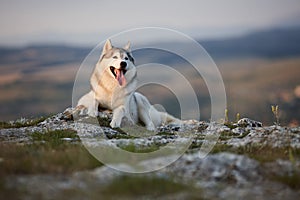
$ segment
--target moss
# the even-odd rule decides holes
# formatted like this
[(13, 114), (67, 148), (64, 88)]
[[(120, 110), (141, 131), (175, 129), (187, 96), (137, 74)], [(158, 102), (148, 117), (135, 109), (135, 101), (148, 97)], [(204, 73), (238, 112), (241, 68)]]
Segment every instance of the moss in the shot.
[(248, 145), (241, 147), (237, 148), (236, 153), (246, 155), (262, 163), (276, 161), (274, 160), (280, 159), (289, 160), (288, 147), (274, 148), (270, 146), (266, 145)]
[(7, 122), (5, 122), (1, 121), (0, 124), (0, 129), (13, 128), (13, 125)]
[(41, 118), (27, 119), (21, 119), (11, 122), (0, 122), (0, 129), (15, 128), (19, 128), (23, 127), (34, 126), (43, 121), (48, 118), (46, 117), (39, 117)]
[[(274, 148), (270, 146), (266, 145), (262, 145), (258, 144), (259, 145), (250, 144), (245, 146), (239, 147), (234, 147), (224, 144), (216, 144), (212, 151), (212, 153), (222, 152), (225, 151), (243, 155), (247, 156), (258, 161), (262, 163), (271, 162), (275, 161), (279, 159), (288, 160), (290, 160), (289, 149), (291, 147), (286, 147)], [(294, 157), (300, 158), (300, 149), (293, 149), (293, 153)]]
[(101, 117), (97, 117), (98, 122), (100, 126), (106, 127), (110, 127), (110, 122), (112, 121), (108, 118)]
[(137, 153), (147, 153), (155, 151), (159, 149), (159, 146), (154, 144), (147, 146), (136, 146), (133, 142), (131, 143), (130, 143), (126, 145), (119, 145), (120, 148), (126, 151)]
[[(286, 147), (274, 148), (270, 146), (266, 145), (256, 144), (258, 145), (252, 144), (251, 144), (244, 146), (238, 147), (234, 147), (230, 145), (218, 143), (213, 147), (211, 153), (228, 152), (247, 156), (258, 161), (262, 163), (271, 162), (275, 161), (279, 159), (288, 160), (292, 162), (290, 154), (290, 147)], [(300, 149), (292, 149), (293, 154), (293, 158), (298, 160), (300, 157)], [(201, 147), (201, 143), (200, 146), (198, 147)]]
[(118, 130), (119, 133), (117, 134), (108, 134), (105, 136), (109, 139), (131, 139), (138, 138), (133, 136), (132, 136), (125, 133), (120, 133), (120, 131)]
[(219, 139), (222, 140), (226, 140), (231, 139), (234, 135), (235, 134), (230, 131), (225, 130), (225, 131), (220, 132), (220, 134)]
[(71, 138), (73, 142), (74, 141), (78, 141), (80, 140), (78, 135), (76, 131), (70, 129), (67, 129), (63, 130), (58, 130), (50, 131), (43, 133), (39, 132), (35, 132), (31, 134), (32, 141), (35, 142), (39, 141), (46, 142), (46, 144), (52, 147), (55, 147), (66, 143), (68, 142), (62, 139), (65, 138)]
[(224, 130), (226, 131), (222, 131), (220, 134), (219, 139), (222, 140), (227, 140), (233, 138), (243, 138), (249, 134), (250, 132), (249, 130), (245, 131), (242, 135), (238, 135), (234, 133), (230, 130)]
[(221, 144), (217, 143), (213, 148), (211, 152), (211, 153), (215, 154), (214, 153), (224, 152), (228, 151), (226, 152), (230, 152), (234, 151), (232, 146), (230, 145), (225, 144)]
[(236, 125), (232, 122), (225, 122), (224, 125), (231, 129), (231, 130), (238, 127), (237, 125)]
[(172, 132), (161, 131), (163, 132), (159, 132), (155, 135), (162, 136), (173, 136), (176, 134)]

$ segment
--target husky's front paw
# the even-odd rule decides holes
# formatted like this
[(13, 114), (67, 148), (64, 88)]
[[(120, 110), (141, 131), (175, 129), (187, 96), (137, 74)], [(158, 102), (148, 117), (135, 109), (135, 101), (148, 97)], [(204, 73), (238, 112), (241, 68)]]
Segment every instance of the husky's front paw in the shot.
[(121, 124), (121, 122), (118, 122), (118, 120), (113, 119), (110, 124), (111, 128), (119, 128)]
[(146, 125), (146, 129), (150, 131), (155, 131), (156, 129), (153, 123), (150, 123)]
[(90, 109), (92, 110), (88, 109), (87, 115), (91, 117), (97, 117), (98, 115), (98, 111), (96, 110)]
[(112, 128), (116, 128), (121, 126), (122, 119), (124, 116), (125, 110), (123, 106), (121, 106), (119, 107), (114, 110), (113, 111), (113, 117), (111, 122), (110, 125)]

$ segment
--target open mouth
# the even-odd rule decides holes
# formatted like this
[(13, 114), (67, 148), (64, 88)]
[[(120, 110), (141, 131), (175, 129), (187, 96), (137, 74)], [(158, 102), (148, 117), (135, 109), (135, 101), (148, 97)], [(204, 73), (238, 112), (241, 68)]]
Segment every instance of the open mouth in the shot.
[(127, 71), (128, 70), (123, 69), (118, 69), (112, 66), (110, 66), (110, 70), (115, 77), (115, 79), (118, 73), (122, 73), (124, 76)]
[(127, 71), (128, 70), (122, 69), (118, 69), (112, 66), (110, 66), (110, 70), (112, 74), (113, 74), (115, 78), (118, 82), (120, 86), (121, 86), (125, 85), (126, 81), (125, 76), (124, 76)]

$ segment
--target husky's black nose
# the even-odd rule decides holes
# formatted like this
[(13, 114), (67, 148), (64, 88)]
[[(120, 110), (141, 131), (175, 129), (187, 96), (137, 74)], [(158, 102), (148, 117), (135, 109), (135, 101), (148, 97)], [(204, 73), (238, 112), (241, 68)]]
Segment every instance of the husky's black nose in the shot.
[(127, 63), (123, 61), (120, 63), (120, 65), (121, 69), (125, 69), (127, 65)]

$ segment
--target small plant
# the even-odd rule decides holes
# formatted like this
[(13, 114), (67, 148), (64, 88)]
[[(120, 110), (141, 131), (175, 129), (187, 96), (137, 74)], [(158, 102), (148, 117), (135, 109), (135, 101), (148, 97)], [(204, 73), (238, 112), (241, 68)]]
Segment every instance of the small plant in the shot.
[[(235, 122), (229, 120), (229, 118), (228, 113), (229, 113), (228, 109), (225, 109), (225, 116), (224, 125), (231, 129), (233, 129), (237, 127), (237, 124), (236, 126)], [(240, 116), (240, 115), (238, 112), (236, 115), (236, 122), (239, 120)]]
[(240, 113), (237, 113), (236, 116), (236, 121), (237, 123), (240, 119)]
[(230, 123), (229, 122), (228, 111), (227, 107), (225, 110), (225, 120), (224, 124)]
[(293, 165), (294, 168), (296, 166), (296, 162), (295, 158), (293, 154), (293, 152), (291, 148), (289, 148), (289, 159), (290, 161)]
[(275, 125), (279, 126), (279, 106), (278, 105), (274, 106), (272, 104), (271, 109), (275, 119), (275, 123), (274, 121)]
[[(224, 115), (225, 114), (224, 124), (229, 124), (230, 123), (229, 116), (229, 111), (226, 107), (225, 111)], [(235, 122), (238, 122), (240, 119), (240, 113), (238, 113), (236, 114), (236, 118)]]

